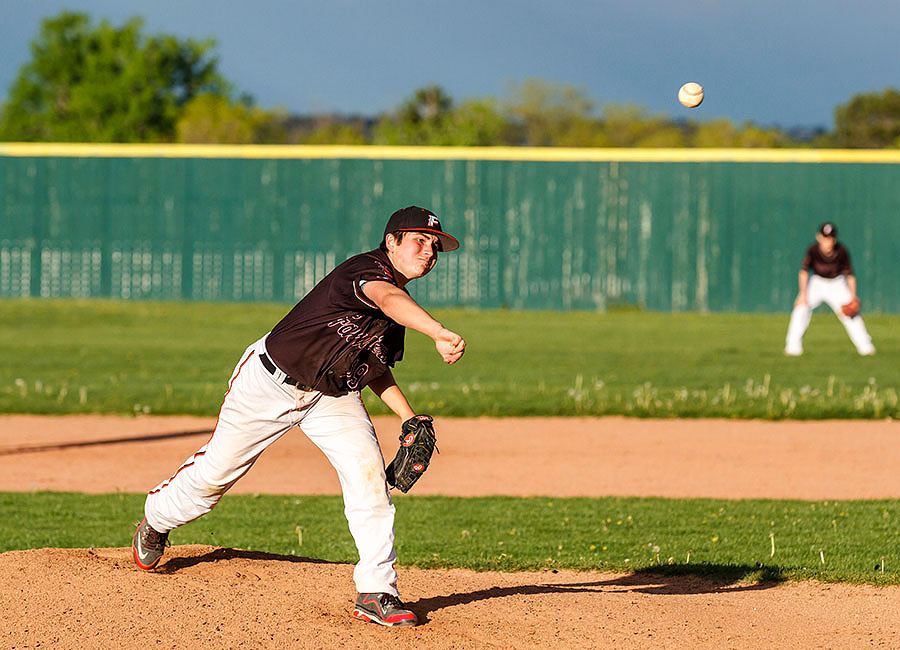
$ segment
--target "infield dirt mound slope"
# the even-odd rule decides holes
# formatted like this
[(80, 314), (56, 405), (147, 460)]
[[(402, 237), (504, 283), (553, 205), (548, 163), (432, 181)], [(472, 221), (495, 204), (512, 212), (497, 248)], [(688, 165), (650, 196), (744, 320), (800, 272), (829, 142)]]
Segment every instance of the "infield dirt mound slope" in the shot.
[(146, 573), (132, 567), (130, 549), (48, 549), (0, 554), (0, 606), (3, 612), (0, 641), (3, 648), (181, 648), (226, 649), (241, 648), (342, 649), (403, 648), (427, 649), (524, 648), (700, 648), (704, 649), (900, 647), (900, 592), (895, 589), (809, 583), (715, 584), (696, 578), (573, 572), (483, 573), (455, 570), (402, 570), (402, 586), (406, 602), (425, 624), (415, 628), (387, 629), (352, 619), (352, 566), (263, 553), (199, 546), (169, 548), (167, 559), (156, 572)]
[[(0, 648), (140, 648), (229, 649), (396, 648), (409, 649), (542, 648), (728, 649), (900, 647), (900, 588), (804, 583), (717, 584), (695, 577), (664, 577), (642, 572), (626, 575), (590, 572), (477, 573), (459, 570), (400, 569), (400, 593), (425, 624), (415, 628), (387, 629), (352, 619), (352, 565), (200, 545), (170, 547), (157, 571), (146, 573), (134, 567), (130, 549), (46, 549), (0, 553)], [(422, 494), (490, 494), (574, 496), (627, 495), (734, 498), (755, 497), (817, 499), (896, 498), (900, 493), (898, 422), (757, 422), (547, 418), (538, 420), (438, 420), (441, 454), (415, 489)], [(204, 442), (214, 421), (207, 418), (144, 418), (0, 416), (0, 490), (144, 491), (165, 477)], [(337, 480), (324, 458), (298, 431), (280, 440), (236, 487), (235, 492), (337, 493)], [(375, 418), (386, 456), (396, 448), (396, 419)]]

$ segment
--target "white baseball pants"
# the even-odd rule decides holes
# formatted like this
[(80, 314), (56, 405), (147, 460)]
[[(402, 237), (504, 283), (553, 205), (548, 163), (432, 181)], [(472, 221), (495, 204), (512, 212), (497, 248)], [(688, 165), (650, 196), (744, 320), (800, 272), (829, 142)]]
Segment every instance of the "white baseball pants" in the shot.
[(150, 491), (145, 504), (145, 515), (149, 524), (158, 532), (166, 532), (208, 513), (219, 500), (252, 466), (263, 451), (297, 424), (325, 455), (337, 472), (342, 488), (346, 517), (359, 554), (359, 560), (353, 573), (358, 592), (384, 592), (397, 595), (394, 542), (394, 508), (385, 479), (383, 456), (371, 421), (358, 392), (336, 397), (300, 390), (283, 382), (284, 372), (270, 374), (258, 358), (265, 349), (265, 336), (247, 348), (231, 377), (214, 432), (209, 441), (187, 460), (173, 476)]
[(813, 310), (824, 302), (832, 309), (844, 326), (852, 342), (860, 355), (869, 355), (875, 352), (871, 338), (860, 315), (850, 318), (843, 314), (840, 307), (850, 301), (851, 293), (845, 276), (841, 275), (835, 278), (826, 278), (811, 274), (807, 286), (807, 304), (794, 306), (787, 331), (785, 353), (789, 355), (799, 355), (803, 353), (802, 340), (810, 322)]

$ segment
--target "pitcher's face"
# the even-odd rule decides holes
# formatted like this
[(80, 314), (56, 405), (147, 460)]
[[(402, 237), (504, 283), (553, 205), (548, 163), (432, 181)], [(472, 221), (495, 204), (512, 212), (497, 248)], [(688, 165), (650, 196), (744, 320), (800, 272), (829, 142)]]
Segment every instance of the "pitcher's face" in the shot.
[(436, 264), (438, 252), (438, 237), (425, 232), (405, 232), (401, 241), (397, 242), (393, 235), (387, 234), (385, 242), (388, 249), (388, 255), (394, 268), (402, 274), (408, 281), (426, 275)]

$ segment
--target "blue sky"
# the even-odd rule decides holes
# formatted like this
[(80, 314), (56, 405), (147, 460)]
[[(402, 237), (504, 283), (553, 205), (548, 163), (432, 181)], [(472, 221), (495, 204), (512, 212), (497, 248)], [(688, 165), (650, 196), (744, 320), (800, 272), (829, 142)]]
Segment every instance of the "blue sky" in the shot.
[[(833, 127), (833, 109), (856, 94), (900, 86), (900, 66), (896, 65), (900, 36), (900, 4), (894, 0), (567, 0), (390, 0), (255, 1), (134, 0), (3, 0), (3, 19), (0, 28), (0, 90), (4, 99), (19, 67), (30, 58), (28, 45), (38, 33), (40, 20), (67, 8), (119, 24), (135, 14), (144, 17), (147, 31), (216, 39), (221, 71), (239, 90), (252, 94), (263, 108), (282, 106), (295, 113), (334, 112), (373, 115), (394, 108), (420, 86), (438, 83), (456, 100), (478, 97), (508, 98), (511, 85), (532, 77), (577, 86), (599, 105), (633, 103), (657, 113), (703, 120), (726, 117), (739, 123), (748, 120), (763, 125)], [(706, 88), (706, 101), (696, 110), (683, 109), (676, 101), (677, 88), (686, 81), (698, 81)]]

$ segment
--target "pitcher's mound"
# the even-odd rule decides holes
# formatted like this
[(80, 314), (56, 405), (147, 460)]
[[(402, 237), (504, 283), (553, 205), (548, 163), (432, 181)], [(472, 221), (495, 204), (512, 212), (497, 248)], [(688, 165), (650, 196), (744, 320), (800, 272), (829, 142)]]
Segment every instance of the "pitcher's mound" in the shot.
[(147, 573), (133, 566), (130, 548), (94, 549), (46, 549), (0, 553), (0, 646), (7, 648), (185, 648), (224, 649), (243, 648), (340, 649), (395, 647), (407, 649), (488, 648), (738, 648), (809, 647), (854, 648), (873, 644), (900, 648), (900, 589), (809, 583), (716, 584), (696, 577), (665, 577), (642, 573), (627, 575), (592, 572), (479, 573), (460, 570), (400, 569), (400, 595), (423, 622), (419, 627), (394, 629), (363, 623), (350, 617), (353, 600), (352, 566), (284, 555), (194, 545), (170, 547), (157, 570)]

